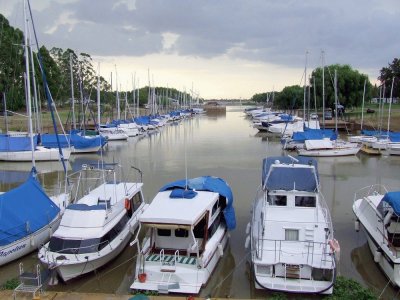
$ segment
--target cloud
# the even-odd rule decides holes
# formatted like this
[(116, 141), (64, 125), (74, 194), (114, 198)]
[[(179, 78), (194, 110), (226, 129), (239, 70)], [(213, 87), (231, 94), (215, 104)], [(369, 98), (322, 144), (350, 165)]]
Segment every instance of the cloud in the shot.
[[(303, 68), (305, 61), (305, 52), (309, 50), (309, 68), (320, 66), (321, 49), (325, 51), (327, 64), (349, 64), (353, 67), (369, 71), (370, 76), (376, 77), (380, 69), (397, 56), (400, 42), (396, 35), (400, 32), (400, 24), (397, 20), (400, 10), (397, 0), (345, 1), (347, 0), (329, 1), (311, 0), (307, 1), (237, 0), (204, 1), (188, 0), (123, 0), (119, 1), (97, 0), (95, 2), (87, 0), (36, 0), (31, 3), (40, 42), (48, 47), (69, 48), (95, 56), (129, 56), (142, 57), (152, 55), (174, 55), (186, 57), (196, 57), (211, 61), (216, 58), (223, 56), (233, 60), (245, 60), (256, 63), (272, 64), (284, 67)], [(18, 15), (17, 8), (22, 9), (16, 4), (11, 13), (11, 5), (0, 5), (1, 10), (6, 10), (9, 16)], [(12, 24), (22, 28), (22, 24)], [(376, 70), (374, 75), (370, 70)]]

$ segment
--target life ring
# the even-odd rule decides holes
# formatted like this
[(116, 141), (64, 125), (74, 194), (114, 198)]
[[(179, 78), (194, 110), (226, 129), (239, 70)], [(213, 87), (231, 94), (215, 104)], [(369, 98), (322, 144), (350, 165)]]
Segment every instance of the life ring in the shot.
[(125, 209), (129, 211), (131, 208), (131, 203), (130, 199), (126, 198), (125, 199)]

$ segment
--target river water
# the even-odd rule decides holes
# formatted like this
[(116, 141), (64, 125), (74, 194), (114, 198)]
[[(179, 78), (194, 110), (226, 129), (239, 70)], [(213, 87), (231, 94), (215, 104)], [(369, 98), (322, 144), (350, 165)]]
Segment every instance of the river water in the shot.
[[(218, 176), (226, 180), (233, 190), (237, 222), (237, 227), (231, 234), (229, 246), (206, 287), (202, 289), (200, 296), (240, 298), (266, 298), (270, 293), (255, 290), (248, 261), (250, 252), (244, 248), (246, 236), (246, 226), (249, 221), (251, 205), (261, 180), (261, 162), (264, 157), (284, 154), (278, 139), (261, 133), (250, 126), (250, 121), (246, 118), (241, 107), (228, 107), (226, 113), (209, 114), (166, 126), (158, 131), (139, 138), (132, 138), (124, 142), (111, 142), (103, 155), (105, 162), (120, 162), (126, 169), (133, 165), (143, 171), (144, 193), (145, 198), (149, 203), (162, 185), (175, 180), (184, 178), (186, 171), (189, 178), (206, 175)], [(354, 217), (352, 207), (354, 192), (365, 186), (378, 183), (383, 184), (390, 190), (399, 190), (400, 157), (390, 156), (370, 156), (359, 154), (353, 157), (323, 158), (318, 159), (318, 164), (322, 190), (331, 212), (336, 237), (341, 245), (340, 261), (338, 266), (339, 274), (354, 279), (371, 288), (384, 299), (392, 299), (398, 297), (398, 289), (392, 287), (386, 278), (374, 262), (366, 242), (365, 233), (354, 231)], [(100, 292), (122, 294), (127, 294), (134, 275), (136, 249), (128, 246), (118, 258), (96, 272), (71, 281), (66, 284), (61, 283), (48, 289), (59, 291), (88, 292)], [(0, 190), (7, 190), (24, 180), (29, 164), (0, 163)], [(41, 163), (36, 167), (41, 171), (40, 180), (47, 190), (54, 189), (61, 176), (59, 163)], [(32, 253), (19, 261), (0, 267), (0, 284), (18, 275), (18, 262), (23, 262), (26, 270), (30, 270), (38, 263), (37, 254)], [(72, 170), (78, 170), (83, 163), (97, 161), (101, 155), (72, 155), (68, 167)]]

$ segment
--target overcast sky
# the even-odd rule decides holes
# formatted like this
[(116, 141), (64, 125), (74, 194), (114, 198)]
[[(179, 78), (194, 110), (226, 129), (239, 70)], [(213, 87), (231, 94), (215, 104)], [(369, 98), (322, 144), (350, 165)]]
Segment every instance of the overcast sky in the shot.
[[(188, 91), (193, 87), (203, 98), (248, 98), (257, 93), (275, 90), (280, 91), (283, 87), (298, 84), (303, 85), (302, 79), (308, 50), (307, 75), (321, 64), (321, 49), (325, 52), (325, 64), (347, 64), (367, 75), (372, 83), (376, 82), (380, 69), (400, 55), (400, 0), (337, 0), (333, 1), (313, 0), (290, 1), (266, 0), (164, 0), (30, 0), (39, 43), (49, 48), (56, 47), (64, 49), (71, 48), (77, 53), (85, 52), (92, 56), (96, 68), (99, 61), (102, 76), (109, 79), (111, 72), (118, 75), (118, 84), (122, 90), (132, 89), (132, 77), (134, 73), (141, 86), (148, 84), (148, 69), (151, 81), (158, 86), (167, 86)], [(23, 1), (0, 0), (0, 12), (7, 17), (12, 26), (23, 28)]]

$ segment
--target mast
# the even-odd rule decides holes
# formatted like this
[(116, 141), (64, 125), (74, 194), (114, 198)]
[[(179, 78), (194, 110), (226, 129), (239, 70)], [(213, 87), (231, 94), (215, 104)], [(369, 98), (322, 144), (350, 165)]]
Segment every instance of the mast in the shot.
[(116, 66), (115, 64), (116, 76), (116, 94), (117, 110), (117, 120), (120, 120), (121, 119), (120, 110), (120, 102), (119, 98), (118, 83), (118, 78)]
[(366, 87), (366, 79), (364, 82), (363, 95), (362, 104), (361, 119), (361, 123), (360, 128), (362, 132), (363, 126), (364, 110), (365, 95)]
[(73, 76), (72, 59), (72, 53), (70, 53), (70, 76), (71, 92), (72, 110), (72, 119), (73, 129), (76, 130), (76, 126), (75, 111), (75, 106), (74, 93), (73, 80)]
[(24, 26), (24, 42), (25, 64), (25, 79), (26, 95), (28, 115), (28, 124), (30, 140), (31, 145), (32, 161), (33, 167), (35, 167), (34, 151), (35, 151), (33, 135), (32, 113), (31, 110), (31, 100), (30, 77), (29, 59), (28, 46), (28, 39), (27, 37), (28, 27), (27, 25), (28, 21), (26, 13), (26, 1), (24, 1), (24, 21), (25, 19)]
[(338, 134), (337, 124), (338, 106), (337, 89), (337, 71), (335, 68), (334, 80), (334, 84), (335, 100), (335, 133)]
[(97, 114), (98, 130), (100, 130), (101, 118), (100, 100), (100, 61), (98, 64), (97, 87)]
[(308, 51), (306, 51), (305, 63), (304, 76), (304, 91), (303, 108), (303, 127), (305, 127), (306, 117), (306, 104), (307, 86), (307, 67)]
[(394, 78), (393, 76), (392, 81), (390, 96), (390, 100), (388, 112), (388, 116), (387, 133), (388, 138), (389, 136), (390, 121), (391, 115), (391, 107), (393, 99), (393, 92), (394, 84), (395, 76)]
[(324, 67), (325, 69), (324, 62), (324, 52), (323, 50), (321, 54), (322, 56), (322, 108), (323, 126), (325, 130), (325, 88), (324, 71)]

